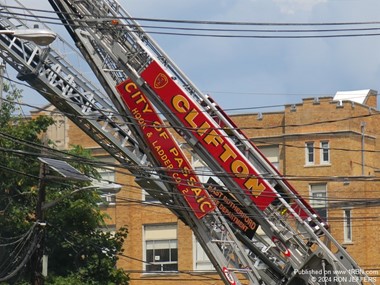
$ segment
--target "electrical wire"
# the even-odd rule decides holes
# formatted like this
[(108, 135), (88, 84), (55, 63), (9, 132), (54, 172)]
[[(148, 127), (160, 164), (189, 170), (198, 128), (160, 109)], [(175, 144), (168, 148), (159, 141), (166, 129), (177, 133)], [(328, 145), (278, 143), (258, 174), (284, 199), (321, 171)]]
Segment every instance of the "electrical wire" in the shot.
[(23, 270), (26, 263), (30, 260), (31, 256), (37, 247), (37, 243), (38, 244), (42, 237), (42, 232), (37, 228), (35, 223), (27, 233), (23, 240), (8, 254), (7, 258), (0, 263), (0, 282), (8, 281), (15, 276), (22, 270)]
[[(95, 167), (107, 169), (109, 167), (130, 170), (130, 167), (118, 164), (119, 163), (106, 162), (99, 160), (95, 160), (73, 155), (41, 145), (35, 144), (29, 145), (29, 142), (10, 137), (12, 141), (20, 143), (37, 148), (40, 148), (54, 153), (58, 153), (61, 155), (42, 155), (41, 152), (29, 152), (20, 150), (16, 150), (8, 148), (0, 148), (1, 151), (14, 154), (23, 157), (27, 156), (38, 157), (43, 157), (59, 159), (69, 162), (84, 163)], [(276, 176), (263, 176), (257, 175), (258, 178), (273, 180), (305, 181), (342, 182), (349, 178), (351, 182), (373, 182), (380, 181), (380, 178), (369, 176), (308, 176), (298, 175), (290, 176), (292, 175), (278, 177)], [(172, 184), (170, 173), (173, 172), (183, 171), (180, 169), (165, 169), (161, 167), (147, 166), (145, 167), (140, 167), (145, 171), (155, 173), (164, 170), (169, 174), (162, 174), (161, 179), (165, 178), (167, 182)], [(215, 173), (211, 171), (199, 170), (194, 169), (193, 173), (198, 176), (234, 177), (234, 173)], [(134, 174), (123, 172), (121, 173), (124, 175), (134, 176)], [(0, 132), (0, 136), (5, 137), (3, 133)], [(13, 171), (15, 169), (8, 169), (9, 171)]]
[[(32, 156), (34, 157), (39, 156), (60, 159), (70, 162), (83, 163), (89, 164), (95, 167), (104, 167), (102, 168), (111, 167), (124, 168), (128, 170), (131, 168), (116, 163), (104, 162), (91, 159), (87, 159), (79, 156), (75, 156), (66, 152), (50, 148), (43, 145), (32, 143), (12, 136), (4, 133), (0, 132), (0, 136), (16, 143), (34, 148), (39, 152), (29, 152), (7, 148), (0, 148), (0, 150), (9, 153), (14, 153), (20, 156)], [(369, 181), (378, 181), (378, 178), (370, 176), (357, 176), (353, 177), (343, 176), (299, 176), (301, 175), (293, 176), (289, 175), (287, 176), (279, 177), (271, 176), (273, 177), (264, 176), (259, 178), (281, 180), (285, 179), (292, 181), (329, 181), (333, 182), (340, 181), (344, 181), (348, 178), (352, 181), (362, 182)], [(232, 177), (234, 173), (225, 173), (219, 174), (208, 171), (196, 171), (195, 169), (194, 173), (199, 176), (208, 176), (215, 175), (220, 177), (224, 176), (228, 177)], [(165, 169), (161, 167), (146, 166), (144, 170), (153, 173), (163, 170)], [(43, 150), (47, 153), (51, 153), (51, 156), (41, 155), (41, 150)], [(181, 171), (180, 169), (167, 170), (168, 173), (172, 172)], [(171, 180), (169, 175), (167, 175), (167, 181)], [(129, 173), (129, 175), (134, 175)]]
[[(75, 243), (74, 241), (70, 241), (70, 239), (74, 239), (75, 241), (75, 237), (71, 232), (63, 231), (62, 230), (62, 229), (56, 227), (56, 226), (49, 224), (49, 226), (53, 228), (62, 234), (67, 242), (73, 245), (75, 245)], [(145, 263), (146, 264), (151, 264), (150, 262), (144, 261), (140, 259), (128, 256), (121, 252), (120, 252), (116, 255), (118, 256), (134, 260)], [(194, 273), (197, 273), (197, 271), (196, 271), (180, 270), (176, 272), (189, 275), (191, 275)], [(101, 248), (99, 244), (94, 243), (90, 241), (90, 244), (95, 248), (102, 250), (104, 248)], [(130, 272), (127, 270), (123, 270), (128, 273)], [(206, 278), (204, 279), (208, 279), (210, 278)], [(218, 280), (220, 279), (215, 279)]]
[[(156, 29), (166, 29), (169, 27), (154, 27), (154, 29), (145, 31), (146, 33), (151, 34), (174, 36), (199, 37), (225, 38), (270, 39), (300, 39), (323, 38), (364, 37), (380, 36), (380, 33), (355, 33), (322, 35), (249, 35), (239, 34), (235, 35), (231, 34), (210, 34), (192, 33), (188, 32), (184, 33), (176, 32), (168, 32), (153, 30)], [(247, 32), (251, 32), (282, 33), (280, 32), (289, 33), (298, 33), (302, 32), (317, 33), (338, 31), (342, 33), (350, 31), (366, 31), (379, 30), (380, 28), (365, 28), (360, 29), (343, 29), (307, 30), (304, 31), (300, 30), (246, 30)], [(80, 25), (75, 25), (53, 21), (41, 20), (41, 18), (57, 20), (57, 18), (40, 16), (38, 20), (33, 17), (27, 21), (56, 25), (67, 25), (75, 28), (83, 26)], [(20, 13), (2, 12), (8, 14), (16, 19), (23, 19), (28, 16)], [(288, 25), (296, 25), (296, 23), (281, 24), (275, 24), (279, 26)], [(125, 24), (126, 27), (133, 28), (130, 24)], [(112, 21), (108, 18), (104, 18), (103, 21)], [(343, 25), (347, 25), (351, 23), (340, 23)], [(332, 25), (332, 23), (325, 23), (325, 25)], [(263, 25), (270, 25), (269, 22)], [(240, 24), (236, 22), (230, 24)], [(298, 24), (302, 26), (307, 24)], [(365, 23), (356, 23), (359, 24), (367, 24)], [(166, 22), (164, 19), (160, 21)], [(122, 23), (119, 28), (124, 25)], [(254, 24), (259, 26), (259, 23)], [(234, 32), (234, 29), (229, 31)], [(139, 28), (142, 26), (135, 26)], [(152, 22), (155, 19), (151, 19)], [(225, 28), (224, 31), (228, 31)], [(189, 30), (194, 29), (188, 28)]]
[[(120, 19), (136, 21), (162, 22), (169, 23), (180, 23), (208, 25), (237, 25), (260, 26), (332, 26), (355, 25), (367, 25), (380, 24), (380, 21), (342, 22), (317, 22), (313, 23), (299, 22), (263, 22), (253, 22), (221, 21), (199, 20), (191, 20), (169, 19), (165, 19), (134, 17), (126, 17), (116, 16), (111, 18), (109, 17), (105, 19)], [(11, 9), (26, 10), (34, 12), (39, 12), (56, 15), (56, 12), (51, 10), (31, 8), (17, 6), (1, 5), (5, 8)], [(59, 12), (60, 14), (65, 15), (69, 15), (78, 16), (74, 13), (64, 12)], [(84, 14), (80, 14), (84, 17), (92, 17), (95, 15)]]
[[(245, 111), (259, 109), (263, 109), (284, 107), (287, 105), (281, 104), (276, 105), (254, 106), (249, 107), (237, 108), (226, 108), (223, 110), (227, 112), (240, 111)], [(11, 78), (3, 75), (3, 78), (18, 85), (28, 88), (40, 93), (48, 95), (53, 95), (53, 94), (37, 89), (30, 85), (20, 81)], [(25, 103), (18, 103), (27, 107), (33, 108), (37, 110), (60, 114), (63, 114), (67, 116), (72, 116), (72, 114), (66, 112), (49, 110), (45, 108), (38, 106)], [(215, 93), (222, 93), (237, 94), (241, 94), (238, 92), (224, 92), (212, 91)], [(124, 117), (128, 117), (127, 115), (119, 113), (120, 112), (115, 111), (115, 114)], [(291, 95), (286, 93), (279, 93), (278, 96)], [(263, 93), (258, 93), (261, 95), (273, 95), (275, 94)], [(312, 94), (308, 94), (308, 96), (317, 96), (319, 95), (314, 93)], [(158, 112), (159, 115), (163, 115), (166, 113)], [(82, 118), (87, 118), (87, 116), (79, 116)], [(5, 98), (2, 100), (6, 101), (11, 102)], [(72, 102), (68, 99), (64, 99), (68, 102)], [(251, 92), (246, 94), (257, 94)], [(210, 93), (209, 91), (204, 93)], [(297, 94), (292, 94), (295, 95)], [(321, 95), (323, 94), (318, 94)], [(207, 111), (202, 111), (205, 112)]]
[[(134, 200), (129, 198), (125, 198), (119, 197), (119, 198), (122, 202), (123, 200), (129, 202), (140, 203), (146, 205), (152, 205), (158, 207), (166, 207), (172, 209), (179, 210), (183, 210), (189, 212), (193, 210), (188, 207), (179, 206), (175, 205), (169, 205), (151, 204), (141, 200)], [(372, 200), (366, 200), (363, 198), (355, 198), (357, 199), (349, 198), (345, 199), (341, 198), (341, 199), (334, 198), (330, 198), (328, 199), (320, 199), (327, 202), (348, 201), (358, 201), (364, 203), (365, 203)], [(131, 187), (134, 185), (123, 184), (121, 185), (126, 186)], [(186, 196), (178, 193), (176, 195)], [(331, 205), (328, 209), (332, 209)], [(320, 200), (318, 199), (312, 199), (315, 200)], [(138, 188), (139, 187), (135, 186), (134, 187)], [(306, 197), (304, 196), (304, 198), (308, 198)], [(311, 198), (313, 197), (308, 197)]]
[[(380, 112), (375, 112), (371, 113), (354, 116), (345, 117), (338, 119), (318, 121), (315, 121), (308, 123), (291, 124), (283, 125), (262, 126), (254, 127), (240, 127), (239, 130), (268, 130), (272, 129), (288, 127), (288, 128), (292, 127), (313, 126), (317, 125), (334, 123), (347, 121), (349, 120), (365, 118), (380, 115)], [(33, 105), (22, 103), (24, 105), (30, 107), (35, 108), (40, 111), (44, 111), (49, 112), (53, 114), (59, 114), (70, 117), (74, 115), (66, 112), (58, 111), (54, 110), (54, 111), (43, 108)], [(160, 127), (172, 129), (176, 128), (194, 131), (198, 130), (200, 128), (190, 128), (178, 126), (172, 126), (164, 125)], [(239, 108), (240, 110), (244, 109), (245, 110), (264, 108), (280, 107), (284, 107), (284, 105), (269, 105), (271, 106), (249, 107), (243, 108)], [(35, 90), (35, 91), (42, 92), (34, 88), (29, 85), (18, 82), (8, 77), (3, 77), (5, 79)], [(134, 117), (114, 111), (116, 112), (113, 114), (129, 119), (134, 119)], [(233, 109), (225, 109), (225, 112), (238, 110), (235, 108)], [(84, 118), (93, 118), (86, 116), (78, 116)], [(159, 112), (158, 115), (165, 115), (165, 113)], [(154, 126), (148, 122), (147, 126)], [(5, 98), (4, 101), (11, 102)], [(69, 99), (65, 99), (70, 103)], [(215, 128), (218, 129), (224, 129), (222, 128)], [(134, 125), (138, 125), (136, 122)]]
[[(357, 116), (352, 116), (344, 118), (332, 120), (329, 120), (314, 122), (299, 124), (289, 124), (285, 127), (293, 127), (312, 126), (324, 124), (329, 124), (346, 121), (363, 118), (370, 117), (380, 114), (380, 113), (375, 113), (373, 114), (365, 114)], [(279, 126), (253, 127), (240, 127), (239, 130), (265, 130), (270, 129), (283, 128), (283, 125)], [(330, 147), (329, 150), (338, 150), (348, 152), (363, 152), (363, 150), (358, 148), (359, 149), (346, 148)], [(74, 115), (64, 112), (47, 110), (42, 108), (39, 108), (40, 111), (47, 111), (52, 113), (50, 114), (59, 114), (70, 117)], [(169, 126), (165, 125), (161, 127), (172, 129), (180, 129), (180, 128), (193, 131), (199, 130), (192, 128), (184, 128), (180, 126)], [(304, 146), (298, 146), (290, 144), (283, 144), (284, 147), (305, 148)], [(365, 149), (364, 152), (367, 153), (376, 153), (380, 151), (374, 150)], [(256, 143), (260, 143), (267, 144), (267, 141), (262, 141), (258, 139), (254, 139)], [(129, 116), (117, 113), (118, 115), (130, 118)], [(137, 123), (132, 123), (130, 124), (137, 126)], [(31, 107), (35, 107), (37, 106), (27, 105)], [(84, 115), (82, 118), (86, 118)], [(317, 146), (315, 149), (319, 149)], [(286, 135), (285, 133), (281, 135)], [(223, 128), (218, 128), (221, 129)], [(220, 135), (215, 135), (218, 136)]]

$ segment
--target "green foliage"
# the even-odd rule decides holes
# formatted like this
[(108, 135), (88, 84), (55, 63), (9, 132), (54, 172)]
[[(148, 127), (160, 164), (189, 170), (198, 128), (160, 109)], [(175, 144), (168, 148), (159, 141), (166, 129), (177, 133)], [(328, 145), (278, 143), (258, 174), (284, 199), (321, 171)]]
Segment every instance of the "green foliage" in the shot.
[[(72, 192), (76, 189), (88, 186), (88, 184), (65, 181), (46, 181), (46, 201), (60, 201), (55, 205), (44, 212), (47, 225), (45, 229), (45, 250), (49, 257), (49, 264), (48, 277), (45, 284), (80, 284), (128, 284), (129, 277), (121, 270), (116, 268), (117, 255), (122, 252), (122, 246), (127, 234), (127, 229), (122, 228), (113, 234), (104, 230), (106, 216), (102, 214), (98, 205), (101, 200), (98, 192), (88, 190)], [(21, 97), (21, 90), (8, 92), (8, 84), (4, 90), (6, 100), (2, 102), (0, 109), (0, 177), (0, 240), (0, 244), (11, 243), (28, 231), (35, 223), (35, 212), (38, 195), (40, 163), (37, 158), (40, 154), (42, 145), (41, 136), (53, 122), (51, 118), (42, 116), (32, 120), (18, 117), (14, 117), (15, 106), (13, 102)], [(90, 157), (90, 152), (79, 146), (73, 146), (67, 156), (76, 161), (72, 165), (83, 173), (93, 177), (99, 177), (97, 171), (86, 162)], [(15, 262), (10, 256), (15, 250), (15, 246), (2, 247), (0, 254), (0, 281), (7, 275), (2, 266), (6, 266), (6, 261)], [(29, 284), (31, 266), (27, 266), (8, 282), (12, 284)], [(30, 243), (25, 243), (25, 251), (29, 250)]]

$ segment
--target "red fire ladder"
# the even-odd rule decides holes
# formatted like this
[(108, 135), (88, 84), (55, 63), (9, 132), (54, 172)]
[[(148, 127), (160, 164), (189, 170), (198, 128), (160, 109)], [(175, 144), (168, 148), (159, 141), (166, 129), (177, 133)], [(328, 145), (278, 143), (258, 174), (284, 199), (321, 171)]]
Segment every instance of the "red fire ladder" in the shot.
[[(123, 111), (133, 115), (116, 91), (116, 85), (129, 78), (134, 85), (160, 110), (213, 171), (220, 176), (222, 183), (212, 193), (232, 197), (243, 213), (256, 219), (265, 234), (264, 238), (257, 234), (250, 239), (240, 231), (236, 231), (237, 225), (225, 219), (219, 208), (206, 213), (204, 217), (197, 217), (192, 213), (171, 210), (191, 227), (226, 284), (241, 284), (235, 272), (240, 273), (253, 284), (317, 284), (315, 280), (326, 276), (298, 274), (301, 270), (312, 269), (316, 272), (321, 269), (332, 274), (338, 271), (355, 281), (357, 265), (332, 237), (321, 220), (307, 204), (236, 127), (222, 110), (208, 97), (199, 92), (196, 88), (154, 42), (120, 6), (116, 1), (50, 1), (65, 23), (72, 24), (79, 20), (80, 25), (72, 26), (71, 34), (101, 82), (106, 82), (106, 91), (115, 106), (108, 105), (88, 83), (76, 73), (72, 66), (52, 50), (44, 51), (30, 43), (23, 43), (10, 36), (2, 36), (0, 40), (2, 48), (1, 57), (14, 67), (28, 83), (40, 90), (46, 90), (43, 95), (61, 111), (85, 115), (73, 121), (136, 175), (141, 186), (145, 189), (153, 189), (161, 201), (170, 208), (171, 203), (178, 203), (184, 207), (190, 205), (182, 196), (173, 194), (173, 186), (157, 183), (154, 177), (162, 177), (162, 172), (152, 175), (143, 170), (146, 165), (160, 166), (157, 158), (149, 152), (150, 146), (140, 128), (125, 121), (125, 116), (117, 116)], [(1, 19), (2, 28), (11, 29), (21, 24), (13, 25), (10, 19)], [(339, 249), (334, 255), (321, 239), (320, 235)], [(118, 26), (106, 19), (124, 19)], [(325, 284), (347, 284), (338, 281)], [(359, 280), (349, 284), (360, 284)]]
[[(21, 41), (10, 35), (0, 35), (0, 56), (19, 73), (18, 77), (25, 81), (37, 90), (49, 101), (81, 128), (88, 135), (119, 161), (121, 165), (127, 169), (136, 176), (136, 182), (151, 195), (156, 198), (189, 226), (194, 232), (198, 240), (222, 277), (226, 284), (241, 284), (235, 273), (230, 271), (231, 268), (239, 268), (239, 264), (244, 264), (254, 269), (249, 271), (241, 269), (244, 279), (252, 279), (251, 284), (260, 284), (264, 273), (259, 274), (255, 268), (252, 260), (248, 254), (247, 249), (238, 239), (232, 228), (228, 224), (222, 215), (216, 210), (200, 220), (191, 212), (180, 210), (186, 209), (187, 205), (184, 198), (173, 191), (173, 186), (160, 182), (168, 179), (160, 179), (160, 173), (155, 172), (156, 166), (149, 161), (154, 161), (144, 145), (139, 144), (137, 139), (132, 134), (133, 125), (123, 117), (115, 107), (118, 102), (111, 104), (98, 88), (94, 87), (68, 60), (68, 56), (64, 56), (52, 47), (43, 49), (30, 42)], [(13, 30), (21, 27), (27, 29), (28, 25), (24, 21), (11, 17), (0, 17), (0, 28)], [(273, 269), (267, 272), (271, 274), (265, 283), (270, 284), (274, 277), (281, 278), (283, 272)], [(76, 52), (60, 37), (58, 47), (64, 45), (69, 54)], [(1, 11), (10, 14), (12, 9), (3, 5)], [(35, 17), (32, 21), (39, 21)], [(16, 1), (21, 8), (21, 3)], [(34, 16), (29, 13), (29, 18)]]
[[(170, 123), (215, 173), (223, 173), (220, 178), (223, 182), (224, 191), (229, 191), (250, 215), (254, 216), (269, 239), (273, 241), (282, 251), (293, 268), (289, 271), (289, 280), (301, 270), (307, 268), (326, 269), (330, 272), (346, 272), (349, 277), (358, 266), (333, 237), (328, 232), (327, 227), (314, 211), (280, 175), (277, 171), (233, 123), (223, 111), (208, 97), (202, 94), (159, 47), (139, 26), (132, 18), (116, 1), (108, 0), (92, 2), (88, 1), (73, 2), (56, 0), (51, 2), (65, 23), (78, 28), (80, 20), (81, 27), (73, 30), (75, 34), (87, 34), (93, 47), (112, 59), (116, 68), (124, 72), (165, 116)], [(338, 249), (336, 254), (332, 253), (320, 237), (321, 234)], [(280, 215), (284, 209), (288, 212), (287, 216)], [(310, 250), (312, 244), (318, 246)], [(305, 282), (312, 282), (306, 277)]]

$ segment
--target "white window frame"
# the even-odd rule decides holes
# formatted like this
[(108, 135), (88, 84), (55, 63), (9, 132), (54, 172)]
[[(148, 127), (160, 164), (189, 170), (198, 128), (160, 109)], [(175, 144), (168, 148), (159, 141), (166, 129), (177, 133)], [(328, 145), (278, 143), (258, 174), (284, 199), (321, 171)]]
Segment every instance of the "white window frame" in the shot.
[[(330, 146), (329, 141), (321, 141), (320, 144), (320, 163), (323, 164), (330, 164)], [(325, 160), (325, 155), (327, 152), (327, 160)], [(327, 147), (325, 145), (326, 143)]]
[(344, 209), (343, 210), (343, 227), (344, 239), (344, 243), (351, 243), (353, 242), (353, 238), (352, 217), (352, 209), (350, 208), (346, 208)]
[[(310, 200), (310, 204), (318, 213), (320, 208), (321, 210), (323, 207), (326, 213), (324, 218), (322, 214), (320, 218), (326, 219), (327, 222), (328, 216), (328, 210), (327, 206), (328, 197), (327, 184), (325, 183), (320, 183), (318, 184), (310, 184), (309, 186), (309, 190), (310, 196), (309, 194)], [(322, 194), (320, 193), (324, 194), (325, 198), (324, 200), (317, 200), (313, 199), (315, 196), (315, 194)]]
[[(147, 224), (143, 226), (143, 257), (146, 262), (143, 263), (143, 269), (146, 274), (153, 274), (158, 272), (163, 273), (169, 273), (178, 272), (178, 237), (177, 224)], [(177, 259), (169, 261), (160, 261), (158, 256), (154, 256), (152, 260), (148, 260), (148, 256), (147, 251), (149, 246), (152, 244), (154, 245), (155, 243), (160, 244), (168, 243), (169, 254), (171, 257), (171, 249), (177, 249)], [(164, 270), (164, 265), (177, 265), (177, 270)], [(160, 266), (160, 270), (154, 270), (148, 271), (147, 267), (150, 265), (155, 265)]]
[(104, 202), (102, 203), (101, 204), (101, 205), (110, 206), (115, 206), (116, 204), (116, 194), (114, 193), (103, 193), (100, 195)]
[(258, 146), (259, 149), (262, 153), (273, 166), (277, 169), (279, 169), (279, 164), (280, 160), (279, 156), (280, 150), (279, 145), (267, 145), (263, 146)]
[(193, 233), (193, 265), (194, 271), (204, 272), (207, 271), (216, 271), (215, 268), (205, 252), (196, 238)]
[[(101, 177), (101, 181), (109, 183), (114, 183), (116, 179), (116, 174), (115, 167), (109, 166), (105, 167), (96, 169)], [(99, 203), (98, 205), (104, 207), (110, 207), (108, 206), (114, 207), (116, 204), (116, 193), (107, 192), (105, 189), (103, 192), (102, 190), (100, 196), (104, 202)], [(103, 157), (105, 158), (101, 158), (101, 161), (109, 163), (114, 163), (114, 159), (111, 157)], [(101, 188), (101, 185), (98, 186)]]
[[(305, 143), (305, 164), (308, 165), (314, 165), (315, 163), (315, 149), (314, 145), (315, 143), (310, 141)], [(310, 156), (312, 155), (312, 160), (310, 160)]]
[[(150, 195), (146, 190), (142, 189), (142, 201), (146, 202), (146, 204), (160, 204), (161, 202), (157, 199)], [(148, 197), (151, 197), (151, 199), (148, 199)], [(154, 189), (153, 191), (155, 191)]]

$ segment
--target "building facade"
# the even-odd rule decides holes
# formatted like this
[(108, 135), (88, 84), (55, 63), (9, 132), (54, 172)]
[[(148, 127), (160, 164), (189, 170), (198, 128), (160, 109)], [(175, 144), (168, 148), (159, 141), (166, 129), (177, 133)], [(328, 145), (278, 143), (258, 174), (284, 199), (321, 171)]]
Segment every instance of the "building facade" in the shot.
[[(380, 126), (378, 122), (377, 95), (375, 91), (369, 90), (360, 102), (348, 99), (336, 100), (332, 97), (308, 98), (299, 103), (285, 106), (284, 110), (277, 112), (235, 115), (230, 118), (238, 125), (293, 186), (328, 222), (332, 234), (347, 250), (363, 269), (376, 280), (380, 272), (380, 237), (376, 230), (379, 225), (380, 209), (379, 158), (380, 148), (379, 144)], [(108, 202), (104, 208), (109, 214), (110, 218), (109, 222), (110, 228), (128, 227), (129, 235), (126, 241), (124, 255), (119, 258), (119, 266), (130, 273), (131, 285), (166, 284), (222, 284), (212, 265), (195, 239), (191, 231), (167, 209), (150, 196), (134, 182), (134, 178), (126, 169), (115, 167), (100, 170), (105, 179), (123, 185), (122, 190), (118, 194), (104, 193)], [(55, 144), (57, 148), (66, 149), (73, 145), (81, 145), (92, 150), (94, 156), (104, 161), (113, 162), (112, 158), (63, 115), (52, 115), (56, 123), (48, 131), (48, 136)], [(195, 157), (191, 157), (194, 167), (200, 169), (205, 166)], [(35, 112), (34, 116), (42, 113), (53, 114), (54, 107), (48, 107), (45, 112)]]

